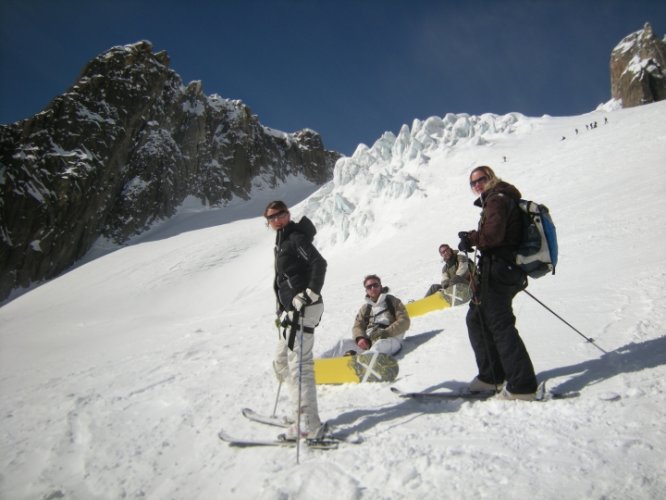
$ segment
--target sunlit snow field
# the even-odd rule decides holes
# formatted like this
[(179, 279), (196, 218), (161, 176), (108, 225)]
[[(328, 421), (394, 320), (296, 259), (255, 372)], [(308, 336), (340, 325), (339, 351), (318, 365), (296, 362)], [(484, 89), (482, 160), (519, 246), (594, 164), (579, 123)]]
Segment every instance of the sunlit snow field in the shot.
[[(0, 306), (0, 499), (221, 498), (258, 499), (541, 498), (656, 499), (666, 492), (666, 345), (665, 328), (666, 225), (660, 220), (666, 206), (666, 101), (624, 110), (603, 109), (571, 118), (449, 115), (411, 124), (338, 162), (333, 181), (319, 189), (297, 178), (273, 192), (257, 191), (252, 199), (221, 208), (203, 207), (189, 199), (176, 216), (120, 248), (101, 241), (79, 267)], [(537, 403), (496, 401), (423, 403), (398, 399), (385, 384), (319, 386), (320, 415), (339, 431), (356, 434), (361, 444), (343, 444), (337, 451), (302, 450), (298, 466), (293, 448), (232, 449), (215, 436), (221, 427), (238, 436), (272, 438), (279, 431), (243, 419), (242, 407), (271, 413), (277, 388), (270, 364), (275, 343), (272, 246), (274, 237), (260, 216), (266, 203), (276, 197), (290, 202), (294, 219), (307, 214), (318, 226), (317, 246), (330, 263), (323, 293), (327, 311), (316, 333), (315, 353), (321, 353), (351, 331), (353, 317), (363, 301), (362, 277), (376, 272), (402, 301), (420, 298), (442, 269), (436, 248), (444, 241), (457, 246), (457, 232), (474, 228), (479, 214), (467, 182), (471, 168), (485, 163), (529, 198), (547, 204), (557, 225), (560, 249), (558, 273), (531, 282), (528, 290), (596, 343), (597, 348), (523, 293), (513, 301), (519, 328), (539, 376), (551, 389), (581, 391), (578, 398)], [(399, 356), (400, 374), (394, 385), (406, 390), (459, 389), (475, 376), (475, 364), (467, 338), (464, 306), (414, 319)], [(281, 400), (277, 412), (286, 412), (287, 400)]]

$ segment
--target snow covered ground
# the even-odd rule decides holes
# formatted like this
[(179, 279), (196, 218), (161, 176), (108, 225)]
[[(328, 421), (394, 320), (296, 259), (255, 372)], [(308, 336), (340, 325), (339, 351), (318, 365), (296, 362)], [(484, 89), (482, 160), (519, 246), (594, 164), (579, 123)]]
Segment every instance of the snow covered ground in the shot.
[[(0, 307), (0, 499), (226, 499), (525, 498), (656, 499), (666, 492), (666, 286), (666, 224), (660, 219), (666, 207), (666, 102), (624, 110), (598, 110), (582, 116), (529, 118), (519, 115), (471, 117), (457, 114), (415, 123), (338, 162), (334, 181), (313, 194), (313, 187), (296, 179), (276, 192), (260, 192), (251, 200), (221, 210), (188, 203), (178, 215), (120, 249), (100, 244), (80, 267)], [(549, 205), (558, 228), (560, 260), (556, 275), (531, 282), (529, 290), (607, 352), (596, 348), (523, 293), (514, 302), (518, 325), (541, 380), (547, 379), (550, 389), (580, 391), (578, 398), (537, 403), (492, 401), (423, 403), (397, 399), (386, 384), (324, 386), (319, 389), (321, 416), (341, 431), (354, 433), (362, 443), (344, 445), (334, 451), (302, 450), (298, 466), (293, 448), (230, 449), (215, 436), (221, 427), (240, 436), (274, 437), (278, 431), (243, 419), (241, 407), (271, 413), (277, 386), (269, 366), (276, 338), (271, 285), (273, 235), (259, 216), (268, 200), (281, 197), (294, 204), (294, 218), (307, 213), (321, 230), (316, 243), (330, 264), (324, 294), (327, 309), (317, 334), (316, 351), (320, 353), (348, 334), (363, 297), (362, 276), (376, 272), (402, 300), (420, 298), (440, 274), (439, 243), (457, 244), (456, 232), (473, 228), (479, 217), (466, 181), (471, 167), (486, 163), (530, 198)], [(459, 389), (476, 374), (461, 307), (414, 319), (401, 354), (398, 387), (407, 390)]]

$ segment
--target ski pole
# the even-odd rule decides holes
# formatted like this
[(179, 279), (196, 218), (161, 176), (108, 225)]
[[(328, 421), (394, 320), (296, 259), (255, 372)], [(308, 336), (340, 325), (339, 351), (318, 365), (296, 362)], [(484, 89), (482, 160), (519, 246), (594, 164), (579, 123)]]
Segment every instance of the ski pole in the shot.
[[(275, 417), (276, 415), (277, 408), (281, 389), (283, 381), (279, 379), (279, 383), (276, 396), (273, 410), (272, 417)], [(276, 320), (276, 326), (278, 333), (278, 341), (280, 337), (280, 324), (279, 320)]]
[(279, 383), (276, 396), (273, 410), (272, 417), (276, 417), (276, 414), (279, 398), (282, 385), (282, 381), (280, 379)]
[(525, 289), (523, 291), (543, 307), (554, 315), (573, 330), (601, 351), (605, 354), (609, 353), (595, 343), (593, 338), (590, 338), (586, 336), (556, 313), (533, 295)]
[[(299, 320), (299, 333), (300, 337), (299, 342), (300, 347), (299, 358), (299, 378), (298, 397), (297, 420), (297, 428), (296, 463), (300, 465), (300, 452), (301, 430), (301, 417), (302, 409), (301, 411), (302, 399), (302, 383), (303, 361), (303, 346), (304, 324), (303, 314), (301, 314)], [(305, 312), (303, 307), (303, 313)]]
[[(486, 336), (486, 329), (482, 311), (481, 312), (482, 299), (477, 301), (474, 299), (471, 299), (475, 302), (474, 306), (478, 319), (483, 343), (486, 356), (489, 363), (492, 376), (494, 381), (498, 379), (494, 369), (494, 365), (491, 361), (490, 349), (488, 344), (488, 340)], [(479, 298), (483, 293), (484, 289), (487, 289), (487, 274), (480, 277), (481, 285), (481, 292)], [(495, 392), (497, 395), (500, 391), (500, 385), (493, 382), (495, 385)], [(476, 276), (472, 277), (476, 282)], [(476, 258), (476, 251), (475, 256)]]

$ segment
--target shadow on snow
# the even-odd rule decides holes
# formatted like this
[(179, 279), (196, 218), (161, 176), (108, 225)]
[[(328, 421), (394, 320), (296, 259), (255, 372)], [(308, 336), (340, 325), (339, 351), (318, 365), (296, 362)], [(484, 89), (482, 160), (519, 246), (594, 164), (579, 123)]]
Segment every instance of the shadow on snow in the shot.
[[(658, 338), (640, 343), (630, 343), (600, 357), (600, 358), (541, 372), (538, 376), (538, 380), (547, 380), (551, 378), (571, 376), (567, 380), (552, 388), (553, 392), (566, 392), (579, 391), (588, 386), (624, 373), (630, 373), (652, 368), (666, 364), (666, 335)], [(328, 422), (334, 426), (343, 426), (345, 434), (360, 433), (373, 428), (378, 424), (404, 418), (412, 415), (414, 419), (424, 414), (450, 413), (458, 410), (463, 403), (474, 403), (470, 400), (457, 399), (431, 404), (410, 400), (404, 400), (392, 406), (381, 408), (367, 408), (349, 411)], [(409, 338), (410, 342), (406, 342), (401, 353), (401, 358), (438, 334), (443, 330), (433, 330)], [(458, 391), (466, 388), (469, 382), (450, 380), (422, 389), (423, 392), (434, 392), (439, 390)]]

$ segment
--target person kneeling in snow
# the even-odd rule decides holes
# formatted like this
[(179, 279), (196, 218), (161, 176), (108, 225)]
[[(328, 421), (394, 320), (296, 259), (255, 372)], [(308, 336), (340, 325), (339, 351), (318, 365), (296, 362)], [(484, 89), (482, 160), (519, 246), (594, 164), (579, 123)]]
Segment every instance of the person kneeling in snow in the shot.
[(467, 257), (464, 253), (453, 250), (448, 244), (442, 243), (438, 249), (444, 263), (441, 283), (431, 285), (425, 296), (429, 296), (439, 291), (441, 291), (446, 299), (453, 307), (470, 301), (471, 295), (469, 284), (470, 278), (470, 264)]

